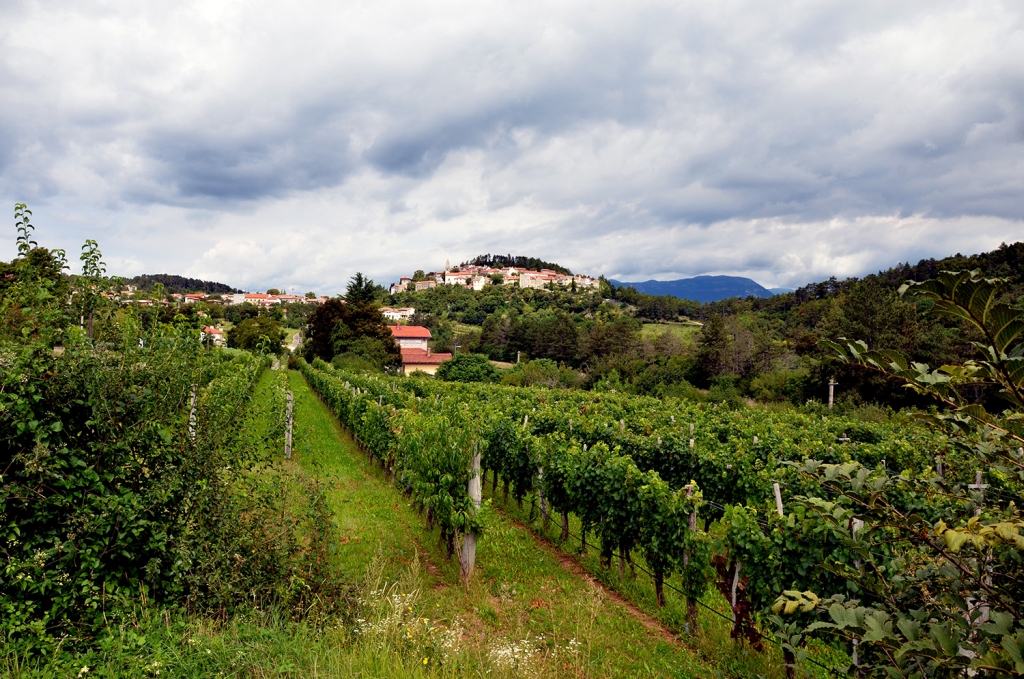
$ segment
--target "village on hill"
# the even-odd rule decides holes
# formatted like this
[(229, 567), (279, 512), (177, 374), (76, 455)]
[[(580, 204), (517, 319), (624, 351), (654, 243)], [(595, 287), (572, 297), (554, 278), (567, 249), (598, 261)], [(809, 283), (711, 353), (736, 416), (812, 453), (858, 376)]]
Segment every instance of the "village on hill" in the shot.
[(429, 273), (417, 272), (418, 275), (401, 277), (398, 283), (392, 284), (389, 289), (391, 294), (426, 290), (441, 285), (463, 286), (479, 291), (489, 284), (508, 285), (517, 285), (522, 288), (546, 289), (563, 288), (574, 290), (599, 289), (600, 285), (599, 280), (585, 275), (561, 273), (550, 269), (532, 270), (511, 266), (496, 268), (480, 265), (469, 264), (451, 268), (447, 262), (444, 270)]

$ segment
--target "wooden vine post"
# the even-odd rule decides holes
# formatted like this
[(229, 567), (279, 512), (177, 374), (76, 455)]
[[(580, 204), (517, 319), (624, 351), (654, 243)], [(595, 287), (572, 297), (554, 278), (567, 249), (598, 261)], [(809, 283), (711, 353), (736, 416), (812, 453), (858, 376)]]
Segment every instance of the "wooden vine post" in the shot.
[[(968, 489), (971, 490), (978, 491), (981, 497), (983, 503), (984, 499), (985, 490), (989, 487), (988, 484), (983, 483), (983, 472), (979, 470), (976, 473), (975, 484), (968, 484)], [(975, 516), (980, 516), (981, 512), (981, 507), (979, 502), (979, 506), (975, 510)]]
[(188, 423), (188, 434), (191, 441), (195, 442), (197, 430), (197, 416), (196, 412), (197, 400), (197, 386), (193, 385), (190, 396), (190, 409)]
[[(475, 562), (477, 538), (476, 531), (468, 530), (465, 534), (460, 555), (461, 574), (465, 584), (468, 589)], [(480, 472), (481, 466), (481, 455), (477, 446), (474, 446), (474, 450), (467, 490), (474, 507), (474, 513), (480, 510), (482, 499), (482, 492)]]
[(537, 472), (537, 492), (539, 500), (540, 511), (542, 516), (542, 525), (545, 532), (548, 528), (549, 521), (546, 498), (544, 497), (542, 485), (543, 481), (543, 467), (538, 465)]
[[(687, 600), (687, 618), (686, 629), (688, 633), (696, 630), (697, 620), (696, 600), (688, 595)], [(687, 529), (692, 533), (696, 533), (696, 512), (691, 503), (691, 510), (688, 517)], [(690, 557), (689, 549), (684, 549), (683, 560), (684, 566), (689, 565)], [(693, 486), (688, 484), (685, 488), (687, 498), (692, 498), (693, 494)]]
[[(858, 650), (860, 641), (855, 636), (852, 640), (852, 650), (851, 657), (852, 665), (857, 669), (855, 670), (856, 676), (860, 676), (860, 662)], [(855, 540), (858, 532), (863, 528), (864, 524), (862, 520), (854, 518), (852, 521), (852, 534)], [(859, 571), (862, 567), (862, 562), (860, 558), (854, 560), (854, 567)]]
[[(795, 676), (795, 657), (791, 651), (784, 647), (783, 650), (783, 655), (786, 666), (786, 673), (787, 679), (793, 679)], [(782, 500), (780, 486), (778, 482), (774, 482), (773, 487), (776, 503), (777, 513), (781, 516), (785, 516)]]
[(285, 442), (284, 455), (285, 459), (291, 459), (292, 453), (293, 412), (293, 392), (287, 391), (286, 420)]

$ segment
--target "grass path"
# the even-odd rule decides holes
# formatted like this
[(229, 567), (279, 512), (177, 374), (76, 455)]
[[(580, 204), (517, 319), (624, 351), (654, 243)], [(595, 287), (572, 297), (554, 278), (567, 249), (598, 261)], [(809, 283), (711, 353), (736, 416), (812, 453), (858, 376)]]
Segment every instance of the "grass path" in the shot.
[(457, 562), (447, 560), (438, 543), (437, 531), (430, 532), (407, 500), (383, 478), (381, 471), (372, 465), (296, 371), (287, 375), (295, 398), (295, 462), (305, 473), (316, 475), (328, 485), (328, 499), (340, 534), (339, 564), (353, 580), (361, 578), (379, 550), (391, 565), (391, 577), (418, 558), (421, 565), (422, 613), (440, 622), (463, 627), (463, 641), (477, 648), (481, 656), (499, 654), (517, 645), (539, 648), (542, 667), (536, 668), (545, 674), (620, 677), (664, 676), (675, 677), (710, 677), (715, 673), (655, 620), (613, 597), (569, 559), (539, 542), (526, 528), (499, 512), (491, 512), (486, 534), (478, 547), (477, 569), (468, 593), (459, 580)]

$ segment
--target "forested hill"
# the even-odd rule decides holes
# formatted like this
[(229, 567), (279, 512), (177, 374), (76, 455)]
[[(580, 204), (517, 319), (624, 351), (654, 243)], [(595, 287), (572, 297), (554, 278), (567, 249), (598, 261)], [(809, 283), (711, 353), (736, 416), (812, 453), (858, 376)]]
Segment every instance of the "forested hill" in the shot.
[(622, 282), (611, 280), (612, 284), (618, 287), (631, 287), (644, 294), (655, 295), (667, 295), (702, 302), (712, 302), (732, 297), (770, 297), (773, 293), (751, 279), (742, 277), (702, 275), (690, 278), (668, 281)]
[(224, 294), (228, 293), (243, 292), (226, 284), (168, 274), (144, 274), (125, 280), (126, 284), (134, 285), (142, 289), (150, 289), (156, 282), (164, 285), (166, 291), (170, 293), (207, 293), (211, 294), (218, 293)]
[(514, 267), (523, 269), (534, 270), (548, 269), (566, 275), (573, 274), (569, 269), (558, 264), (544, 261), (538, 258), (521, 256), (484, 254), (478, 256), (467, 262), (463, 262), (463, 266), (467, 265), (486, 266), (494, 268)]
[[(1011, 303), (1024, 296), (1024, 241), (1008, 245), (1004, 244), (990, 252), (965, 256), (960, 254), (940, 259), (929, 258), (921, 260), (915, 264), (902, 263), (883, 271), (860, 278), (848, 278), (840, 281), (833, 277), (825, 281), (809, 284), (792, 292), (750, 301), (754, 311), (785, 312), (812, 301), (827, 299), (849, 291), (860, 283), (877, 284), (895, 290), (908, 280), (923, 281), (934, 278), (938, 272), (946, 270), (959, 271), (980, 270), (986, 278), (1006, 278), (1012, 281), (1005, 294)], [(739, 300), (735, 299), (704, 305), (702, 316), (711, 313), (729, 313)]]

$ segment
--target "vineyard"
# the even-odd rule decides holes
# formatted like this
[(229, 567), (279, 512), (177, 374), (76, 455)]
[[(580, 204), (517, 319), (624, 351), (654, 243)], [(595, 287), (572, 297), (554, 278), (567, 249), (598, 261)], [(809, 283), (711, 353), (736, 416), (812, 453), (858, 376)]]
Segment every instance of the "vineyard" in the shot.
[[(919, 390), (939, 384), (938, 396), (961, 409), (941, 426), (878, 425), (837, 418), (755, 411), (733, 412), (711, 405), (604, 394), (401, 379), (342, 372), (321, 361), (300, 364), (304, 376), (368, 453), (418, 506), (429, 526), (437, 526), (451, 556), (459, 551), (464, 578), (471, 578), (473, 549), (482, 528), (480, 482), (518, 502), (536, 503), (542, 522), (559, 521), (566, 541), (572, 515), (584, 546), (591, 539), (609, 569), (616, 558), (620, 575), (628, 565), (651, 575), (661, 606), (667, 589), (687, 600), (689, 625), (695, 620), (696, 605), (713, 586), (724, 594), (732, 610), (733, 636), (754, 644), (780, 643), (791, 668), (813, 665), (832, 674), (847, 667), (826, 667), (808, 654), (808, 641), (834, 646), (850, 654), (849, 672), (904, 676), (956, 675), (971, 666), (1007, 676), (1024, 673), (1024, 633), (1019, 626), (1021, 523), (1018, 512), (1023, 464), (1017, 416), (998, 418), (958, 400), (957, 384), (978, 384), (980, 368), (966, 376), (950, 368), (935, 372), (853, 344), (835, 347), (851, 360), (899, 373)], [(1003, 321), (987, 377), (991, 384), (1004, 377), (1011, 397), (1020, 378), (1020, 350), (1008, 351), (1021, 332), (1021, 321), (989, 304), (978, 316), (981, 324)], [(959, 302), (956, 284), (993, 300), (997, 286), (960, 277), (932, 294), (952, 310), (976, 311), (977, 301)]]
[(902, 291), (923, 310), (972, 327), (978, 359), (934, 369), (857, 341), (822, 342), (847, 369), (881, 373), (935, 404), (879, 423), (838, 416), (814, 406), (782, 412), (717, 403), (596, 391), (457, 382), (345, 370), (319, 359), (293, 361), (294, 371), (262, 354), (209, 348), (192, 320), (168, 307), (159, 317), (110, 303), (99, 247), (91, 240), (82, 247), (82, 275), (68, 276), (65, 252), (37, 247), (26, 207), (18, 205), (18, 255), (0, 282), (0, 673), (20, 678), (63, 676), (320, 676), (416, 676), (718, 676), (1024, 677), (1024, 516), (1024, 315), (1005, 303), (1005, 282), (952, 272)]

